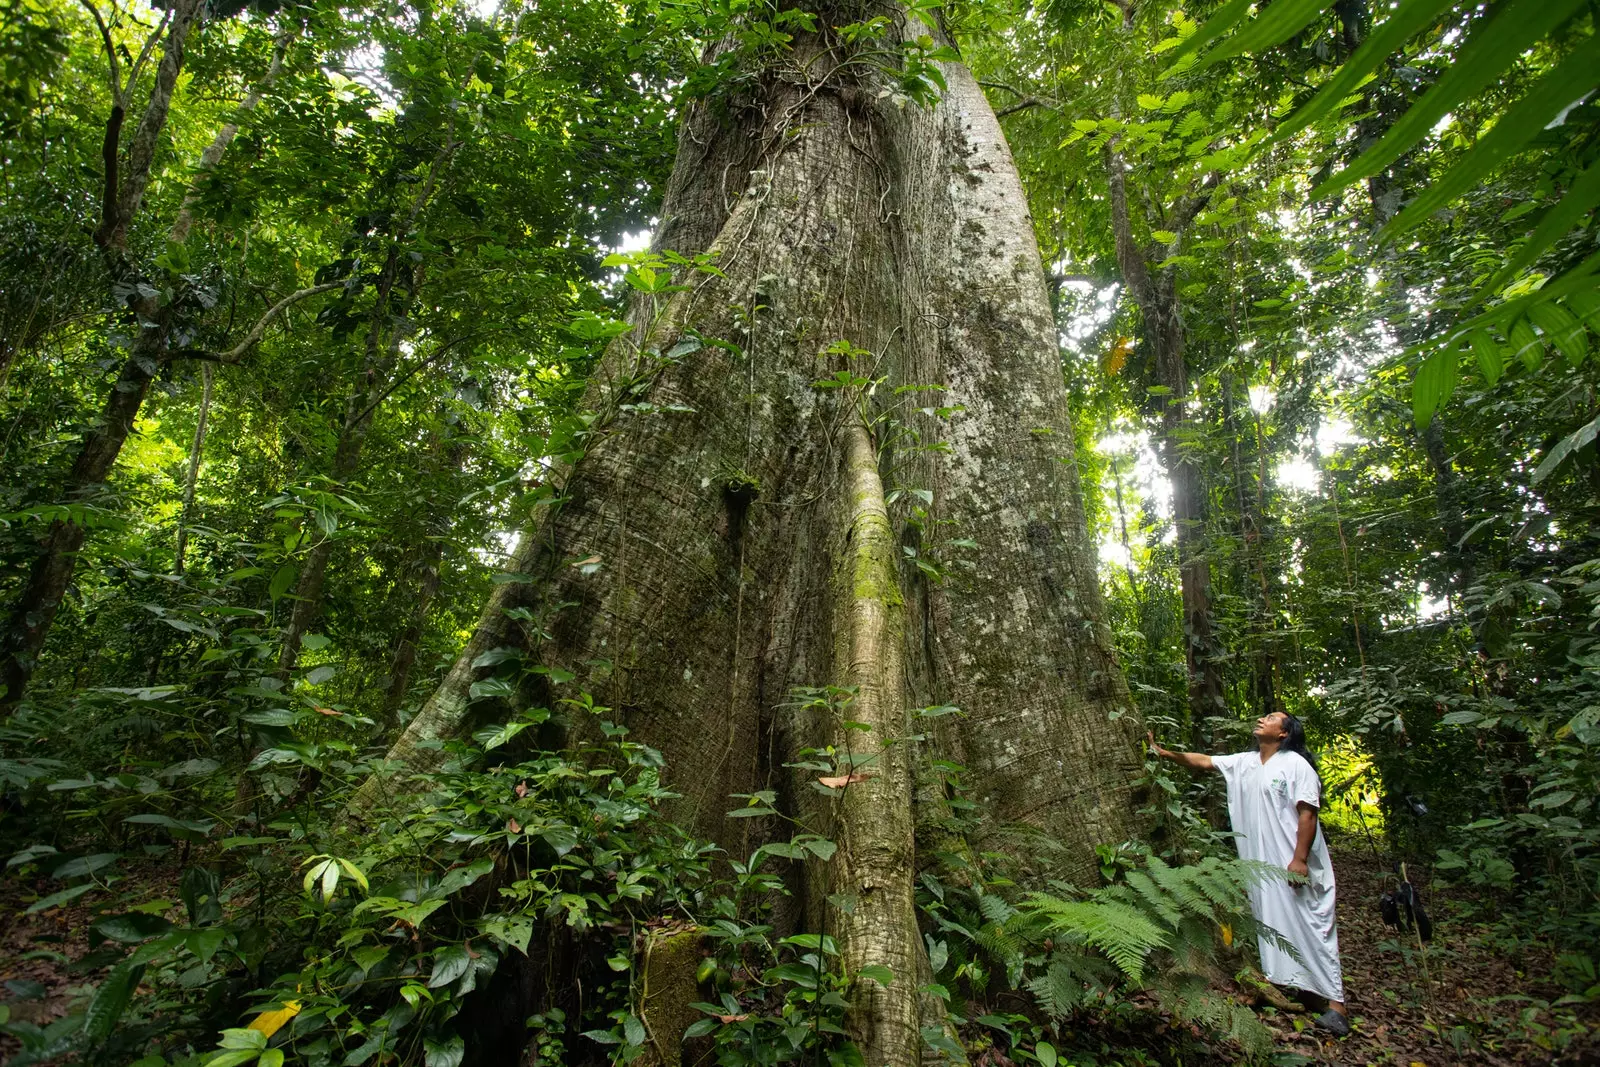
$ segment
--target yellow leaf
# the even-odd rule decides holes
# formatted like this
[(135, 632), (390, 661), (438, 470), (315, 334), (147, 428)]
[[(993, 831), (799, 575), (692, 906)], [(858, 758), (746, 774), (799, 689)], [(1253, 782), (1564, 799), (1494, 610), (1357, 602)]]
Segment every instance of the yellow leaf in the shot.
[(284, 1001), (282, 1009), (263, 1012), (248, 1025), (249, 1029), (261, 1032), (269, 1038), (274, 1034), (286, 1023), (301, 1011), (301, 1003), (296, 1000)]
[(1233, 940), (1233, 931), (1230, 924), (1225, 923), (1219, 923), (1219, 925), (1223, 941), (1225, 947), (1231, 947)]
[(1104, 370), (1109, 375), (1115, 375), (1122, 369), (1133, 346), (1132, 338), (1125, 336), (1118, 336), (1113, 344), (1104, 361)]

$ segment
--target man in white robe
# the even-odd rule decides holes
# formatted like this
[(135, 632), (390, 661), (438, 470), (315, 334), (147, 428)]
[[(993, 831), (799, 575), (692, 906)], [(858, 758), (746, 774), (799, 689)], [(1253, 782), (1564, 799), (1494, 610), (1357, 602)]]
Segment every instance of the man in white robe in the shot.
[(1258, 885), (1250, 894), (1253, 915), (1298, 949), (1300, 961), (1264, 937), (1259, 940), (1262, 969), (1274, 984), (1312, 992), (1328, 1000), (1329, 1010), (1317, 1018), (1318, 1025), (1340, 1035), (1349, 1033), (1335, 923), (1335, 881), (1325, 839), (1317, 824), (1321, 795), (1320, 780), (1306, 753), (1303, 728), (1295, 717), (1278, 711), (1259, 718), (1254, 731), (1256, 750), (1220, 756), (1166, 750), (1149, 737), (1152, 753), (1194, 769), (1221, 771), (1226, 782), (1229, 813), (1239, 856), (1287, 868), (1291, 880)]

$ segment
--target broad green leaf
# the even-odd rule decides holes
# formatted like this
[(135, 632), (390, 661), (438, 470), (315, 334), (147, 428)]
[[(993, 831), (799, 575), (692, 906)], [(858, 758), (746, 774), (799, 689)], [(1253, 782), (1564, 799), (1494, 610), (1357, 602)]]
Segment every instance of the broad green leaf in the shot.
[(891, 968), (883, 965), (870, 965), (860, 968), (857, 972), (857, 979), (870, 979), (884, 986), (890, 986), (894, 980), (894, 974)]
[(1503, 357), (1498, 345), (1488, 331), (1480, 329), (1468, 334), (1468, 343), (1478, 362), (1487, 384), (1493, 386), (1503, 374)]
[(471, 963), (471, 959), (464, 947), (457, 945), (447, 945), (436, 951), (434, 966), (428, 982), (428, 988), (438, 988), (453, 982), (466, 972)]
[(1221, 60), (1274, 47), (1296, 34), (1321, 14), (1322, 10), (1332, 4), (1335, 0), (1276, 0), (1260, 9), (1260, 14), (1229, 40), (1222, 42), (1205, 55), (1190, 70), (1196, 72), (1207, 68)]
[(1349, 165), (1312, 191), (1311, 199), (1320, 200), (1380, 171), (1419, 142), (1447, 112), (1485, 88), (1514, 63), (1519, 55), (1586, 5), (1587, 0), (1506, 0), (1492, 8), (1490, 14), (1476, 29), (1437, 82), (1391, 126), (1385, 135)]
[(1600, 416), (1564, 438), (1553, 447), (1536, 469), (1531, 480), (1536, 486), (1550, 476), (1569, 455), (1595, 441), (1597, 434), (1600, 434)]
[(92, 890), (100, 888), (96, 883), (91, 882), (63, 890), (39, 899), (26, 909), (25, 914), (35, 914), (41, 911), (67, 903)]
[(160, 916), (135, 912), (107, 917), (97, 920), (93, 925), (94, 929), (109, 939), (126, 944), (137, 944), (168, 932), (174, 924)]
[(1493, 170), (1533, 139), (1565, 108), (1594, 89), (1595, 71), (1600, 70), (1600, 35), (1590, 35), (1497, 120), (1492, 129), (1474, 144), (1465, 157), (1414, 199), (1398, 216), (1385, 226), (1379, 237), (1389, 239), (1412, 229), (1448, 203), (1485, 180)]
[(1446, 403), (1453, 392), (1459, 375), (1459, 355), (1453, 347), (1445, 347), (1436, 351), (1425, 360), (1417, 373), (1413, 386), (1413, 411), (1416, 424), (1419, 429), (1426, 429), (1436, 411)]
[(1543, 362), (1544, 354), (1543, 343), (1526, 318), (1521, 318), (1516, 321), (1510, 329), (1508, 337), (1512, 351), (1529, 371), (1534, 370)]
[(1533, 304), (1528, 310), (1528, 316), (1544, 335), (1562, 354), (1570, 365), (1580, 367), (1588, 355), (1588, 336), (1584, 325), (1558, 304), (1549, 301)]
[(443, 1041), (430, 1038), (424, 1038), (424, 1067), (460, 1067), (464, 1060), (465, 1054), (464, 1039), (458, 1035), (452, 1035)]
[(68, 860), (51, 871), (51, 878), (62, 879), (82, 876), (94, 873), (113, 865), (121, 858), (118, 853), (100, 853)]

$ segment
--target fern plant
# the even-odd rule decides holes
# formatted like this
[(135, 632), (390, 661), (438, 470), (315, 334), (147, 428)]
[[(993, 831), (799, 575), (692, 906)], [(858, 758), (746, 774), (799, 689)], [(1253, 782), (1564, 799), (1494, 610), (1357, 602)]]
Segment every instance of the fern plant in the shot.
[(1263, 937), (1294, 954), (1295, 950), (1275, 932), (1259, 924), (1250, 913), (1248, 895), (1253, 887), (1284, 876), (1282, 869), (1256, 861), (1207, 857), (1192, 865), (1172, 866), (1152, 855), (1142, 868), (1127, 870), (1125, 879), (1088, 894), (1060, 881), (1050, 883), (1059, 894), (1027, 893), (1006, 927), (1015, 938), (1052, 946), (1043, 972), (1025, 982), (1043, 1010), (1055, 1020), (1064, 1019), (1111, 990), (1147, 990), (1179, 1020), (1195, 1023), (1236, 1041), (1253, 1059), (1269, 1053), (1273, 1035), (1250, 1010), (1211, 989), (1222, 973), (1218, 962), (1237, 937)]

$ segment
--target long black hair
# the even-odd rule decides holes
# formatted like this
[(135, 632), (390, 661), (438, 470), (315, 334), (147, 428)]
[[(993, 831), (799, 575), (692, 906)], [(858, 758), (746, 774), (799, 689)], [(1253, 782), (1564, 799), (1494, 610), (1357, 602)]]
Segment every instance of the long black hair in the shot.
[[(1303, 723), (1294, 715), (1287, 712), (1279, 712), (1282, 716), (1284, 735), (1279, 745), (1279, 751), (1290, 751), (1301, 755), (1311, 767), (1319, 782), (1319, 797), (1322, 790), (1322, 781), (1317, 761), (1308, 748)], [(1254, 743), (1259, 749), (1259, 740)]]

